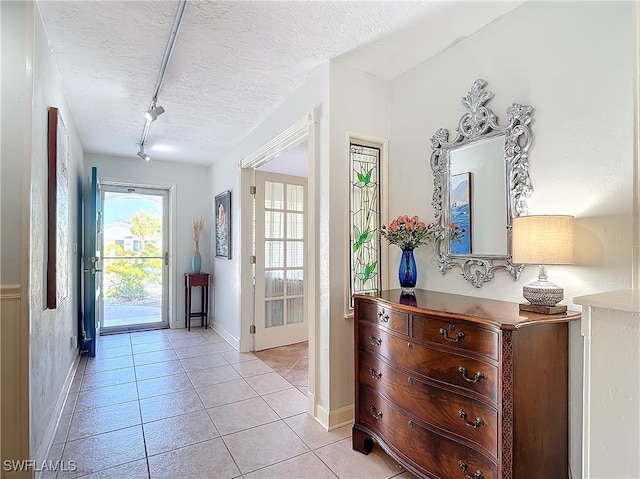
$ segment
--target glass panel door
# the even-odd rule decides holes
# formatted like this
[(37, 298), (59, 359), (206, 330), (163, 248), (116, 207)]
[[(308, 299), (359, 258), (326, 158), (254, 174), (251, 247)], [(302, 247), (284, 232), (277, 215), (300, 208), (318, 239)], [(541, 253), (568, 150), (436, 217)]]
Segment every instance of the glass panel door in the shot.
[(307, 330), (305, 304), (305, 270), (307, 261), (305, 254), (306, 221), (305, 216), (306, 178), (278, 175), (256, 171), (257, 190), (256, 202), (256, 350), (269, 348), (307, 340)]
[(167, 239), (168, 223), (167, 207), (168, 199), (168, 190), (116, 185), (103, 185), (104, 239), (103, 244), (104, 306), (103, 331), (108, 332), (168, 327), (168, 318), (166, 312), (168, 243)]

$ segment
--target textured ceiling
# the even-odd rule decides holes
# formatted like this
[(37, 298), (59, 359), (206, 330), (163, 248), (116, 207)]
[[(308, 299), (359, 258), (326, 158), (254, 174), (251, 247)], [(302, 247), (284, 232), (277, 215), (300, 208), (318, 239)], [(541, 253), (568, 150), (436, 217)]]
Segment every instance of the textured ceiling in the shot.
[[(460, 9), (463, 3), (442, 1), (313, 1), (309, 2), (239, 1), (191, 1), (187, 3), (183, 21), (158, 99), (166, 111), (152, 126), (146, 142), (148, 152), (154, 160), (172, 160), (206, 165), (212, 163), (258, 125), (323, 63), (346, 53), (340, 60), (385, 78), (395, 76), (514, 7), (508, 2), (496, 2), (493, 9), (482, 8), (484, 14), (458, 29), (442, 24), (448, 12)], [(38, 5), (74, 120), (86, 152), (135, 158), (144, 125), (143, 113), (149, 106), (178, 6), (178, 1), (40, 1)], [(413, 44), (407, 55), (399, 55), (385, 35), (403, 45), (429, 26), (429, 18), (435, 19), (431, 27), (440, 33), (432, 47)], [(347, 53), (366, 43), (366, 48)]]

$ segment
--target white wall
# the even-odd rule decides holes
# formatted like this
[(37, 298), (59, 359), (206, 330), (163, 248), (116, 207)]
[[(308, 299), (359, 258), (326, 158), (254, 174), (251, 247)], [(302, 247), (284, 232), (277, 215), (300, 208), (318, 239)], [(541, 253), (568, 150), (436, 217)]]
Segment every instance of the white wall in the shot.
[[(212, 272), (209, 268), (213, 250), (209, 248), (212, 232), (214, 204), (209, 182), (210, 168), (201, 166), (167, 161), (151, 161), (146, 163), (139, 159), (133, 147), (131, 158), (106, 157), (87, 153), (85, 161), (85, 171), (90, 173), (91, 167), (96, 166), (100, 180), (148, 186), (170, 188), (170, 211), (172, 227), (170, 233), (170, 269), (171, 275), (169, 281), (170, 295), (169, 316), (171, 327), (185, 327), (184, 317), (185, 305), (184, 282), (184, 273), (191, 272), (191, 260), (194, 250), (192, 220), (201, 216), (205, 218), (205, 225), (200, 241), (200, 252), (203, 259), (202, 272)], [(193, 290), (193, 305), (199, 304), (199, 287)], [(210, 298), (218, 286), (215, 282), (210, 287)], [(209, 322), (216, 321), (215, 316), (210, 315)]]
[(323, 267), (327, 268), (330, 281), (330, 294), (329, 351), (330, 427), (352, 420), (353, 388), (353, 319), (344, 318), (349, 288), (349, 177), (348, 133), (385, 139), (389, 138), (389, 94), (387, 81), (337, 62), (332, 62), (330, 72), (330, 107), (331, 149), (329, 169), (324, 171), (320, 181), (326, 181), (327, 198), (330, 202), (327, 234), (328, 248), (328, 260)]
[[(239, 346), (241, 350), (251, 349), (252, 341), (248, 332), (249, 318), (252, 314), (253, 303), (245, 299), (251, 297), (251, 268), (248, 261), (248, 256), (241, 258), (240, 253), (243, 247), (248, 251), (251, 237), (251, 200), (247, 190), (251, 183), (251, 173), (244, 175), (242, 182), (238, 164), (242, 159), (254, 152), (287, 129), (293, 124), (316, 109), (317, 113), (317, 127), (320, 137), (316, 155), (320, 164), (327, 162), (328, 154), (328, 113), (326, 104), (328, 96), (328, 64), (321, 67), (296, 91), (265, 120), (258, 125), (248, 136), (244, 138), (228, 153), (213, 164), (211, 177), (212, 191), (214, 196), (228, 189), (232, 189), (232, 260), (213, 258), (211, 267), (214, 274), (214, 278), (220, 285), (215, 294), (215, 313), (220, 322), (221, 334)], [(317, 195), (317, 186), (311, 182), (314, 174), (310, 172), (309, 193)], [(310, 231), (311, 241), (320, 233)]]
[[(0, 221), (0, 359), (0, 459), (26, 459), (30, 458), (29, 445), (29, 381), (28, 372), (29, 362), (28, 349), (27, 283), (24, 272), (27, 265), (26, 257), (28, 236), (28, 187), (25, 180), (30, 168), (29, 158), (31, 147), (31, 112), (32, 86), (31, 65), (33, 61), (33, 6), (22, 2), (2, 2), (0, 6), (2, 63), (1, 110)], [(0, 474), (3, 478), (10, 477), (7, 471), (2, 470)]]
[[(22, 220), (29, 224), (28, 252), (29, 256), (28, 291), (30, 326), (30, 431), (31, 457), (38, 460), (43, 459), (49, 445), (78, 357), (78, 351), (71, 343), (71, 337), (78, 334), (79, 262), (73, 246), (78, 242), (82, 192), (83, 168), (83, 150), (66, 101), (61, 81), (46, 39), (39, 14), (36, 10), (34, 18), (33, 101), (32, 105), (31, 156), (25, 159), (31, 164), (28, 191), (29, 217)], [(67, 263), (69, 272), (69, 296), (54, 310), (46, 309), (47, 219), (47, 107), (58, 107), (69, 135), (69, 228), (69, 246)]]
[[(632, 208), (632, 28), (630, 2), (529, 2), (403, 75), (392, 82), (390, 150), (391, 163), (402, 161), (402, 166), (390, 168), (390, 217), (416, 210), (420, 216), (432, 218), (432, 175), (429, 164), (431, 152), (429, 140), (438, 128), (448, 128), (452, 137), (460, 117), (467, 111), (460, 101), (477, 78), (485, 79), (496, 97), (487, 104), (497, 114), (501, 124), (506, 123), (506, 107), (515, 102), (532, 105), (534, 142), (530, 151), (530, 170), (534, 193), (528, 202), (530, 214), (570, 214), (576, 217), (575, 266), (548, 267), (550, 279), (565, 287), (565, 301), (573, 310), (572, 298), (579, 294), (631, 287)], [(520, 302), (523, 285), (535, 280), (538, 268), (527, 267), (517, 283), (506, 273), (498, 273), (493, 281), (478, 290), (461, 278), (457, 269), (440, 276), (430, 248), (421, 248), (416, 256), (419, 270), (418, 287), (422, 288)], [(577, 322), (570, 327), (570, 461), (574, 477), (580, 476), (581, 395), (582, 340)], [(397, 264), (399, 252), (391, 250), (390, 265)], [(390, 284), (393, 284), (394, 268), (389, 268)]]

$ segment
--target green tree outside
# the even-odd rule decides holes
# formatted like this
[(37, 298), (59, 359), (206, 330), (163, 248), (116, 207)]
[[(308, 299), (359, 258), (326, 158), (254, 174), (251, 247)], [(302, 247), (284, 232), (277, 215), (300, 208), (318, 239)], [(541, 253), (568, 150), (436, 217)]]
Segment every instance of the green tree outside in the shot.
[[(127, 250), (117, 244), (110, 244), (105, 249), (106, 256), (116, 256), (120, 259), (110, 260), (109, 265), (105, 267), (105, 272), (111, 276), (109, 285), (106, 291), (107, 298), (127, 303), (138, 302), (146, 298), (146, 286), (160, 282), (162, 269), (161, 249), (156, 246), (153, 239), (160, 234), (161, 219), (145, 211), (140, 211), (133, 214), (127, 221), (131, 226), (131, 232), (142, 242), (139, 251)], [(158, 257), (153, 259), (141, 258), (143, 257)]]

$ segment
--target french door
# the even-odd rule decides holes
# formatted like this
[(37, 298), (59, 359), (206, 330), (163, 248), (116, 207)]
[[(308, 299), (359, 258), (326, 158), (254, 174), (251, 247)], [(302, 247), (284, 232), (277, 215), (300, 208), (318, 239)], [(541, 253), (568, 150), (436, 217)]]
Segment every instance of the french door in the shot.
[(306, 178), (296, 177), (256, 171), (255, 234), (256, 267), (255, 272), (255, 349), (260, 350), (300, 342), (307, 340), (308, 328), (306, 313), (307, 279), (306, 234)]
[(103, 332), (115, 332), (168, 327), (168, 194), (166, 189), (102, 183), (103, 234), (102, 256), (103, 260)]

